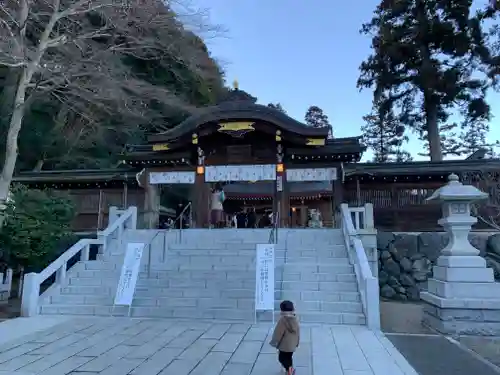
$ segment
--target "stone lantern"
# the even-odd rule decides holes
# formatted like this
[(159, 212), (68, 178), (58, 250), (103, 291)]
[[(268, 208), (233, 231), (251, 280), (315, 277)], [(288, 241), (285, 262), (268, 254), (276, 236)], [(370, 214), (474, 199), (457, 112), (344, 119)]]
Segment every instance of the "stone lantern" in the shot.
[(438, 222), (446, 231), (449, 237), (448, 245), (441, 251), (441, 255), (433, 268), (433, 278), (428, 279), (428, 292), (421, 292), (421, 298), (427, 303), (424, 310), (423, 323), (443, 333), (454, 334), (496, 335), (500, 333), (500, 284), (495, 283), (493, 270), (486, 267), (486, 260), (479, 255), (479, 250), (473, 247), (468, 239), (471, 228), (478, 220), (471, 215), (471, 204), (488, 198), (488, 195), (473, 186), (460, 183), (457, 175), (453, 174), (449, 176), (449, 183), (437, 190), (428, 200), (441, 202), (443, 216)]

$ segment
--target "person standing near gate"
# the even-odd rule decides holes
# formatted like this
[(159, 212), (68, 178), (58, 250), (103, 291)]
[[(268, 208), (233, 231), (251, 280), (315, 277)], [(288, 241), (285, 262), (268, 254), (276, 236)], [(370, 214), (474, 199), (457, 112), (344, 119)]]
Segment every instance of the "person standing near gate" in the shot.
[(223, 203), (225, 200), (225, 195), (221, 185), (217, 184), (213, 190), (211, 196), (211, 222), (213, 227), (218, 228), (222, 228), (224, 220), (223, 213)]

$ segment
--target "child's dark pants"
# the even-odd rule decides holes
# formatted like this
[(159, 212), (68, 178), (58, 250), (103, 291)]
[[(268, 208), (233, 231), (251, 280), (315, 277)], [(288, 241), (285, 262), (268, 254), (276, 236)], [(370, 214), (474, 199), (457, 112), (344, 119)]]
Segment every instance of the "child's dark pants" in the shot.
[(285, 369), (286, 370), (288, 371), (290, 367), (293, 367), (293, 352), (287, 352), (279, 351), (278, 361), (279, 359), (279, 361)]

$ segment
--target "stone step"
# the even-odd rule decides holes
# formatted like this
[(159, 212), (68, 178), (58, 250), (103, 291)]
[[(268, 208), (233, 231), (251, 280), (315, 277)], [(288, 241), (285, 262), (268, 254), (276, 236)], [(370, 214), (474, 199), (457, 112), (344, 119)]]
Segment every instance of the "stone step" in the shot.
[[(314, 301), (299, 301), (294, 302), (296, 310), (300, 314), (307, 312), (317, 312), (338, 313), (342, 312), (349, 313), (363, 313), (362, 303), (358, 302), (336, 302)], [(279, 310), (279, 302), (274, 309)]]
[[(234, 287), (232, 288), (250, 288), (255, 287), (255, 279), (245, 279), (247, 280), (237, 279), (233, 280), (201, 279), (171, 278), (172, 279), (163, 278), (161, 279), (138, 279), (137, 282), (136, 287), (156, 287), (169, 288), (167, 287), (180, 288), (211, 289)], [(67, 279), (68, 286), (97, 287), (97, 286), (112, 287), (116, 288), (118, 284), (118, 278), (91, 278), (71, 277)], [(278, 287), (279, 280), (275, 280), (276, 287)]]
[(74, 295), (89, 295), (104, 296), (114, 294), (116, 291), (116, 284), (114, 287), (106, 286), (75, 286), (70, 285), (66, 286), (60, 287), (60, 293), (63, 295), (69, 294)]
[[(98, 305), (79, 305), (54, 304), (50, 305), (41, 306), (40, 313), (44, 315), (62, 314), (67, 315), (122, 316), (126, 316), (150, 318), (179, 318), (251, 321), (255, 318), (253, 309), (243, 309), (245, 310), (216, 308), (202, 309), (190, 307), (178, 307), (174, 308), (162, 307), (146, 307), (132, 306), (130, 309), (126, 306)], [(297, 314), (300, 322), (307, 323), (344, 324), (357, 325), (365, 325), (366, 321), (363, 314), (343, 312), (338, 313), (318, 312), (305, 312)], [(275, 312), (275, 318), (279, 319), (279, 312)]]
[[(131, 307), (148, 307), (169, 308), (197, 308), (201, 310), (214, 309), (229, 309), (250, 310), (254, 310), (254, 298), (222, 299), (205, 298), (167, 297), (160, 298), (156, 297), (135, 297)], [(294, 301), (297, 312), (300, 314), (310, 312), (343, 313), (362, 313), (362, 306), (360, 302), (352, 302)], [(80, 305), (113, 306), (114, 296), (97, 296), (75, 295), (62, 295), (50, 297), (50, 301), (43, 306), (58, 305)], [(275, 300), (275, 310), (279, 312), (279, 307), (281, 300)]]
[(353, 282), (315, 282), (293, 281), (284, 281), (280, 283), (281, 287), (284, 292), (289, 291), (317, 291), (340, 292), (346, 291), (349, 292), (354, 292), (358, 291), (357, 283)]
[[(207, 257), (246, 257), (255, 259), (256, 255), (256, 250), (240, 250), (236, 251), (230, 250), (211, 250), (199, 249), (195, 250), (191, 249), (185, 249), (183, 250), (168, 250), (166, 254), (168, 259), (177, 258), (194, 257), (198, 256)], [(275, 258), (286, 257), (302, 257), (306, 258), (317, 257), (323, 257), (327, 258), (332, 257), (347, 257), (347, 252), (343, 246), (340, 246), (334, 249), (308, 250), (297, 250), (275, 251)]]
[(299, 321), (303, 323), (313, 323), (334, 324), (357, 325), (366, 325), (366, 320), (364, 314), (360, 313), (336, 313), (314, 312), (306, 312), (298, 315)]
[[(321, 262), (301, 259), (287, 259), (285, 263), (284, 261), (276, 258), (276, 266), (280, 267), (284, 266), (286, 272), (296, 273), (299, 272), (340, 273), (350, 273), (354, 272), (352, 266), (347, 258), (333, 258)], [(251, 262), (247, 264), (234, 265), (228, 264), (194, 263), (173, 261), (168, 259), (166, 263), (152, 263), (151, 268), (152, 272), (173, 271), (179, 270), (180, 271), (255, 271), (255, 262)], [(122, 262), (116, 263), (108, 261), (89, 261), (84, 263), (83, 269), (91, 271), (120, 271), (122, 267)], [(145, 273), (148, 269), (148, 265), (143, 263), (140, 270)]]
[[(219, 290), (215, 289), (196, 289), (174, 288), (159, 288), (137, 287), (135, 294), (136, 297), (156, 297), (161, 298), (166, 297), (204, 298), (220, 298), (224, 299), (229, 298), (235, 299), (242, 298), (242, 299), (246, 298), (253, 299), (255, 296), (255, 288), (240, 289), (234, 288), (233, 289), (229, 288)], [(275, 291), (275, 299), (281, 299), (281, 291)]]
[(283, 265), (286, 272), (294, 273), (299, 272), (322, 273), (353, 273), (354, 269), (347, 258), (339, 258), (334, 261), (327, 264), (318, 263), (316, 262), (304, 262), (288, 261)]
[(203, 319), (229, 320), (242, 321), (252, 321), (254, 318), (254, 311), (249, 309), (245, 310), (221, 309), (216, 308), (203, 310), (197, 308), (187, 307), (168, 308), (166, 307), (134, 307), (122, 306), (102, 305), (78, 305), (56, 304), (41, 306), (40, 311), (41, 315), (82, 315), (105, 316), (126, 316), (150, 318), (180, 318)]
[[(170, 270), (168, 271), (151, 271), (148, 276), (148, 272), (140, 272), (139, 276), (139, 280), (155, 279), (171, 280), (184, 279), (197, 280), (256, 280), (255, 270), (237, 271), (232, 270), (226, 271), (218, 271), (212, 270), (208, 271), (190, 270)], [(339, 272), (325, 273), (303, 271), (291, 272), (287, 270), (281, 272), (281, 268), (276, 270), (275, 277), (279, 279), (283, 278), (283, 281), (328, 281), (333, 282), (337, 281), (346, 282), (355, 282), (356, 278), (354, 273), (349, 273), (349, 269), (345, 270), (339, 267), (339, 271), (348, 271), (344, 273)], [(97, 270), (79, 270), (70, 278), (85, 279), (89, 278), (94, 279), (105, 278), (107, 279), (118, 280), (120, 273), (119, 269), (105, 272)]]
[(335, 292), (327, 291), (288, 291), (284, 290), (280, 292), (280, 299), (287, 299), (293, 301), (297, 301), (312, 302), (316, 301), (333, 302), (361, 302), (361, 297), (358, 291), (353, 292), (351, 291), (339, 291)]
[(356, 277), (354, 273), (348, 273), (344, 274), (340, 273), (311, 273), (303, 272), (292, 273), (284, 271), (282, 277), (284, 282), (292, 281), (296, 281), (317, 282), (356, 282)]
[[(247, 280), (255, 280), (255, 271), (239, 271), (229, 270), (221, 271), (209, 270), (205, 271), (195, 270), (168, 270), (160, 271), (156, 270), (149, 273), (144, 271), (139, 273), (139, 279), (184, 279), (203, 280), (207, 279), (228, 280), (236, 280), (240, 279)], [(105, 275), (110, 278), (120, 276), (120, 270), (107, 271), (105, 274), (102, 270), (80, 270), (75, 273), (74, 277), (81, 278), (92, 278), (101, 277)]]

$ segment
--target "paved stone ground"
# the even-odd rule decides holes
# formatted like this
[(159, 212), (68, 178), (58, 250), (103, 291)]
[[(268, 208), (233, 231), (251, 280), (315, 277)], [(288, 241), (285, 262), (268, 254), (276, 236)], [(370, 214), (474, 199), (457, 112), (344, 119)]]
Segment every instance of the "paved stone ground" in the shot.
[(431, 375), (442, 374), (465, 375), (477, 374), (484, 375), (499, 375), (499, 369), (479, 356), (474, 354), (452, 341), (441, 335), (400, 335), (388, 334), (387, 336), (399, 351), (404, 355), (414, 368), (421, 375)]
[[(241, 324), (172, 320), (155, 320), (116, 318), (75, 318), (41, 331), (17, 337), (11, 326), (9, 333), (0, 323), (0, 335), (10, 335), (10, 340), (0, 344), (0, 375), (31, 375), (35, 374), (52, 375), (129, 375), (264, 375), (283, 374), (278, 364), (275, 350), (268, 345), (271, 328), (270, 324)], [(298, 375), (418, 375), (382, 333), (375, 333), (364, 327), (304, 325), (302, 329), (301, 344), (295, 356), (295, 363)], [(34, 322), (25, 320), (23, 325), (38, 325)], [(47, 327), (54, 323), (44, 321)]]

